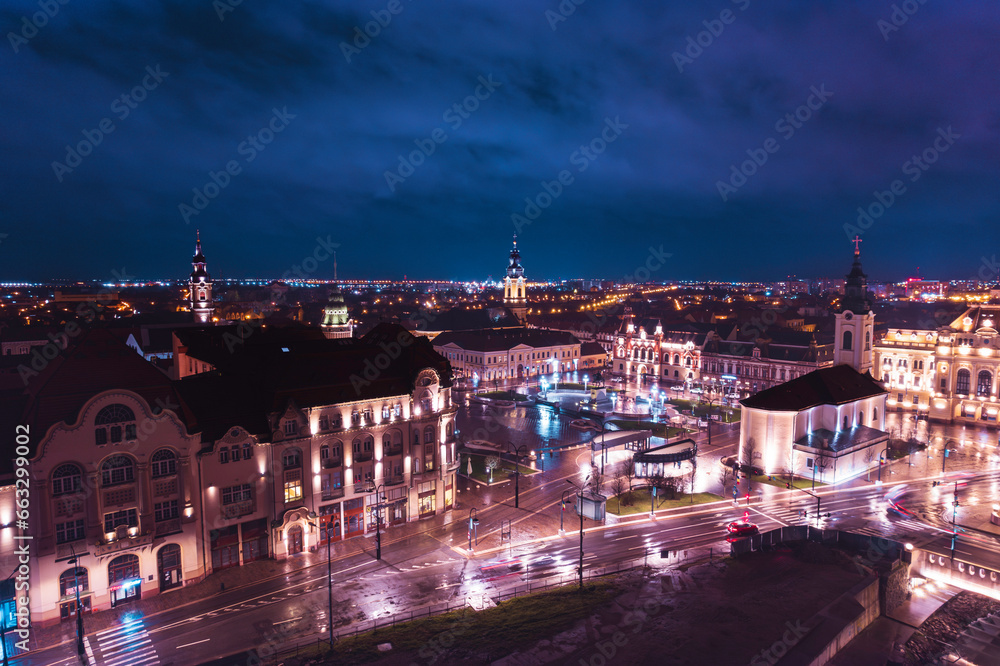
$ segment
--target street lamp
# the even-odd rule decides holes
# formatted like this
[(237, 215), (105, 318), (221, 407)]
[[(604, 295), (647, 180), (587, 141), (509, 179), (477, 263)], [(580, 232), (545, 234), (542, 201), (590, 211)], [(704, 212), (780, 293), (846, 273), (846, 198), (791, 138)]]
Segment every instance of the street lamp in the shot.
[(519, 462), (524, 453), (520, 453), (521, 449), (527, 450), (526, 443), (516, 447), (512, 442), (508, 442), (509, 449), (513, 449), (515, 456), (515, 508), (519, 508), (519, 478), (520, 474), (519, 467), (520, 467)]
[[(76, 604), (77, 634), (77, 652), (83, 663), (87, 663), (85, 653), (85, 648), (83, 640), (83, 625), (82, 612), (78, 574), (78, 560), (72, 543), (69, 544), (73, 556), (68, 562), (74, 566), (74, 580)], [(3, 645), (4, 655), (6, 661), (6, 645)]]
[(586, 392), (590, 377), (588, 374), (584, 374), (583, 377), (585, 389)]
[(560, 536), (565, 535), (564, 525), (563, 520), (565, 512), (566, 500), (566, 493), (571, 493), (574, 491), (567, 490), (563, 492), (561, 502), (560, 526), (559, 531)]
[(949, 447), (955, 440), (948, 440), (945, 444), (943, 449), (942, 456), (942, 474), (944, 474), (946, 466), (946, 460), (949, 455), (951, 449)]
[[(331, 651), (334, 645), (332, 598), (332, 563), (331, 548), (332, 538), (330, 532), (330, 521), (326, 522), (326, 532), (328, 563), (328, 612), (329, 642)], [(315, 512), (310, 512), (309, 517), (316, 518)], [(317, 523), (308, 523), (316, 528)], [(321, 536), (323, 532), (321, 528), (320, 532)]]
[(367, 491), (376, 493), (376, 501), (375, 505), (376, 515), (376, 559), (380, 561), (381, 557), (380, 527), (381, 519), (381, 513), (383, 497), (382, 492), (384, 488), (384, 484), (375, 485), (374, 480), (369, 480), (368, 484)]
[(477, 509), (473, 507), (474, 508), (470, 508), (469, 521), (469, 544), (468, 549), (471, 553), (472, 549), (473, 529), (476, 528), (476, 542), (478, 545), (478, 533), (477, 528), (480, 520), (477, 517)]
[[(579, 561), (579, 587), (582, 591), (583, 585), (583, 559), (584, 555), (583, 542), (584, 535), (583, 528), (583, 487), (579, 487), (570, 480), (566, 479), (567, 483), (577, 489), (578, 505), (577, 509), (580, 517), (580, 532)], [(583, 481), (584, 488), (590, 479), (590, 474)]]
[(887, 462), (888, 458), (887, 454), (889, 449), (888, 444), (885, 449), (879, 453), (879, 468), (878, 483), (881, 484), (881, 480), (883, 461), (883, 456), (885, 456)]

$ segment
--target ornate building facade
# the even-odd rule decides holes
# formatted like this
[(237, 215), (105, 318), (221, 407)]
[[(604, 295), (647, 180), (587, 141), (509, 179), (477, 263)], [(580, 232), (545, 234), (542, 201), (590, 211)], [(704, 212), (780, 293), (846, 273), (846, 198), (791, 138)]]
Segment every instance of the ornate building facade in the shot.
[(892, 410), (912, 412), (921, 417), (945, 422), (975, 424), (996, 427), (999, 406), (997, 377), (1000, 372), (1000, 335), (996, 326), (1000, 319), (1000, 305), (972, 306), (948, 325), (935, 329), (915, 329), (891, 328), (875, 345), (875, 374), (889, 392), (888, 408)]
[(349, 338), (353, 336), (354, 323), (351, 319), (342, 293), (338, 286), (334, 286), (330, 291), (328, 302), (324, 309), (324, 314), (321, 328), (324, 334), (328, 339)]

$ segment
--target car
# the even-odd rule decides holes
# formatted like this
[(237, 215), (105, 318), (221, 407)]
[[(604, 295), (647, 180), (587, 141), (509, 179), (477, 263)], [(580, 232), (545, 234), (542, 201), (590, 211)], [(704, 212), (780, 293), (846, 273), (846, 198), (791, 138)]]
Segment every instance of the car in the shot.
[(738, 521), (734, 521), (728, 524), (727, 530), (731, 536), (749, 536), (758, 533), (758, 527), (754, 524), (740, 520)]
[(681, 386), (672, 386), (671, 389), (673, 391), (683, 391), (685, 387)]
[(619, 377), (614, 377), (612, 380), (613, 383), (621, 383), (624, 381), (623, 378)]

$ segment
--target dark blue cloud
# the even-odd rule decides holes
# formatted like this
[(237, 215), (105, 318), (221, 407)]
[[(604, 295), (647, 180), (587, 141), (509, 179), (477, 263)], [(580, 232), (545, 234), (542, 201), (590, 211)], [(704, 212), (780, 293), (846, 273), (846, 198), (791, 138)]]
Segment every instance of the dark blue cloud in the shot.
[[(1, 9), (0, 82), (10, 102), (0, 106), (0, 232), (0, 278), (109, 277), (117, 267), (145, 277), (183, 275), (195, 227), (201, 228), (212, 271), (233, 275), (279, 275), (311, 252), (318, 235), (340, 241), (339, 270), (342, 276), (476, 278), (500, 274), (517, 214), (565, 169), (574, 179), (520, 234), (524, 262), (531, 277), (622, 276), (643, 263), (651, 244), (674, 254), (658, 278), (779, 278), (790, 273), (811, 276), (842, 274), (849, 248), (844, 227), (898, 178), (907, 190), (865, 233), (866, 268), (877, 278), (899, 278), (920, 265), (923, 273), (962, 278), (975, 274), (980, 254), (997, 249), (998, 101), (1000, 15), (991, 3), (925, 4), (885, 37), (877, 21), (891, 20), (893, 2), (812, 2), (777, 8), (756, 0), (685, 3), (582, 3), (565, 21), (553, 21), (559, 2), (401, 2), (387, 15), (388, 2), (243, 2), (220, 18), (212, 2), (80, 2), (73, 0), (22, 42), (23, 19), (40, 11), (37, 2), (9, 2)], [(903, 171), (906, 161), (932, 146), (940, 127), (962, 135), (914, 183)], [(770, 140), (780, 147), (723, 202), (717, 185)], [(813, 86), (833, 93), (792, 135), (775, 124), (807, 103)], [(201, 211), (184, 216), (180, 210), (215, 181), (232, 161), (239, 169)], [(615, 117), (628, 127), (593, 160), (580, 154)], [(86, 134), (102, 141), (69, 172), (52, 170)], [(122, 117), (123, 100), (157, 66), (168, 74)], [(419, 145), (435, 147), (410, 176), (401, 165)], [(279, 133), (268, 134), (275, 111), (292, 116)], [(481, 77), (491, 77), (501, 85), (475, 98)], [(376, 31), (372, 11), (385, 23), (366, 44), (355, 29)], [(691, 56), (679, 72), (675, 53)], [(114, 131), (94, 135), (106, 118)], [(332, 276), (332, 265), (318, 268), (318, 277)], [(387, 184), (387, 170), (403, 178)]]

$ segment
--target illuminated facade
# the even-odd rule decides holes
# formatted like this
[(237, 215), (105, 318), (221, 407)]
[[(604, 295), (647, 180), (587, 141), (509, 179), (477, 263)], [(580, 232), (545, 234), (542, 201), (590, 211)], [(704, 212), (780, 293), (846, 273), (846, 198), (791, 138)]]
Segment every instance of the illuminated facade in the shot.
[(526, 294), (526, 284), (524, 276), (524, 269), (520, 263), (520, 258), (515, 234), (513, 241), (513, 247), (511, 251), (504, 281), (504, 304), (522, 325), (526, 322), (527, 301)]
[(976, 424), (996, 427), (999, 409), (997, 378), (1000, 371), (1000, 338), (996, 326), (1000, 318), (1000, 305), (972, 306), (948, 325), (934, 330), (891, 328), (875, 346), (875, 361), (878, 377), (889, 392), (888, 407), (893, 410), (913, 412), (922, 417), (946, 422)]
[(851, 271), (846, 277), (844, 292), (840, 310), (835, 316), (835, 335), (834, 364), (848, 364), (861, 373), (872, 372), (873, 364), (874, 324), (875, 317), (872, 308), (872, 297), (867, 287), (867, 277), (862, 269), (860, 261), (860, 238), (856, 238), (854, 257)]
[(189, 281), (189, 304), (196, 323), (203, 324), (211, 324), (214, 310), (212, 295), (212, 281), (206, 269), (207, 261), (202, 251), (199, 231), (197, 235), (195, 255), (192, 260), (193, 269)]
[(339, 288), (335, 286), (331, 289), (326, 307), (324, 309), (324, 315), (321, 327), (324, 334), (328, 339), (349, 338), (353, 336), (354, 323), (351, 319), (346, 306), (343, 295)]

